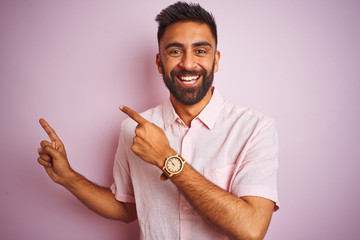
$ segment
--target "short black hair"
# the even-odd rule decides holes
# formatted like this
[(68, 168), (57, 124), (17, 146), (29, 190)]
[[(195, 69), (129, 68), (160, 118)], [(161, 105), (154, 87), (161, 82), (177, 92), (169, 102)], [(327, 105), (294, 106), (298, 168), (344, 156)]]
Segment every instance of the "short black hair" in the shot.
[(167, 27), (175, 23), (179, 22), (183, 22), (190, 21), (208, 25), (215, 40), (215, 44), (217, 45), (217, 28), (214, 16), (203, 8), (198, 4), (192, 3), (188, 3), (180, 1), (171, 5), (164, 9), (156, 16), (155, 21), (158, 22), (158, 27), (157, 38), (159, 46), (162, 38)]

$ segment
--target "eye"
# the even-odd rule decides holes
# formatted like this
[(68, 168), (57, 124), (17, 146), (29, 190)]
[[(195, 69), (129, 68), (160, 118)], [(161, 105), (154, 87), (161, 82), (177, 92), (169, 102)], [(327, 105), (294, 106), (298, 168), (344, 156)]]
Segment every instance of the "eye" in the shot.
[(175, 50), (170, 50), (169, 53), (171, 55), (176, 56), (181, 54), (181, 51), (177, 49), (173, 49)]
[(195, 51), (197, 52), (195, 53), (200, 54), (204, 54), (207, 52), (205, 50), (201, 49)]

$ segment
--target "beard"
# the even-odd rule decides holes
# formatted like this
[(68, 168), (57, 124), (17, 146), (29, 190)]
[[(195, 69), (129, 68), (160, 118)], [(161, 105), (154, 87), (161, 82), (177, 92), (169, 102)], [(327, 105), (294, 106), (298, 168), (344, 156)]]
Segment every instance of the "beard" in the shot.
[[(201, 101), (205, 96), (212, 85), (214, 76), (214, 73), (215, 59), (210, 73), (208, 74), (205, 69), (198, 71), (187, 71), (183, 69), (178, 71), (173, 69), (170, 73), (170, 77), (166, 74), (162, 62), (160, 64), (163, 74), (163, 80), (166, 86), (175, 99), (181, 103), (185, 105), (193, 105)], [(186, 75), (199, 75), (199, 78), (202, 78), (202, 83), (194, 87), (183, 87), (177, 83), (176, 76), (183, 76)]]

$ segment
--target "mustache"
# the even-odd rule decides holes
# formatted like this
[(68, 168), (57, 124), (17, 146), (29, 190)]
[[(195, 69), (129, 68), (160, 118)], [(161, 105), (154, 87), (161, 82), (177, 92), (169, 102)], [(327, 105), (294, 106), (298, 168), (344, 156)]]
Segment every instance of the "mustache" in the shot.
[(207, 71), (203, 69), (204, 70), (196, 71), (188, 71), (184, 69), (180, 70), (172, 70), (170, 73), (170, 74), (172, 77), (176, 76), (193, 75), (200, 75), (207, 76)]

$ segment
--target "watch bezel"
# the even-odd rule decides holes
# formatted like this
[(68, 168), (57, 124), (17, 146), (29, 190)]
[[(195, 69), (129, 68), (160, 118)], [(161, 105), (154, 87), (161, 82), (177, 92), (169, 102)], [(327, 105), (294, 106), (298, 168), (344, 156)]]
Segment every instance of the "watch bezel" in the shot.
[[(179, 172), (183, 169), (183, 165), (184, 165), (182, 160), (177, 156), (172, 156), (170, 157), (165, 161), (165, 165), (168, 172), (173, 174), (177, 174)], [(176, 171), (172, 171), (168, 166), (171, 160), (172, 162), (175, 159), (179, 162), (180, 166), (180, 169), (179, 167)]]
[[(183, 160), (181, 156), (178, 154), (176, 155), (170, 156), (166, 159), (164, 164), (163, 171), (167, 176), (168, 178), (172, 177), (172, 176), (180, 173), (183, 169), (185, 164), (185, 160)], [(175, 172), (174, 172), (167, 168), (167, 165), (172, 158), (173, 160), (173, 158), (177, 159), (180, 163), (181, 164), (180, 169)]]

